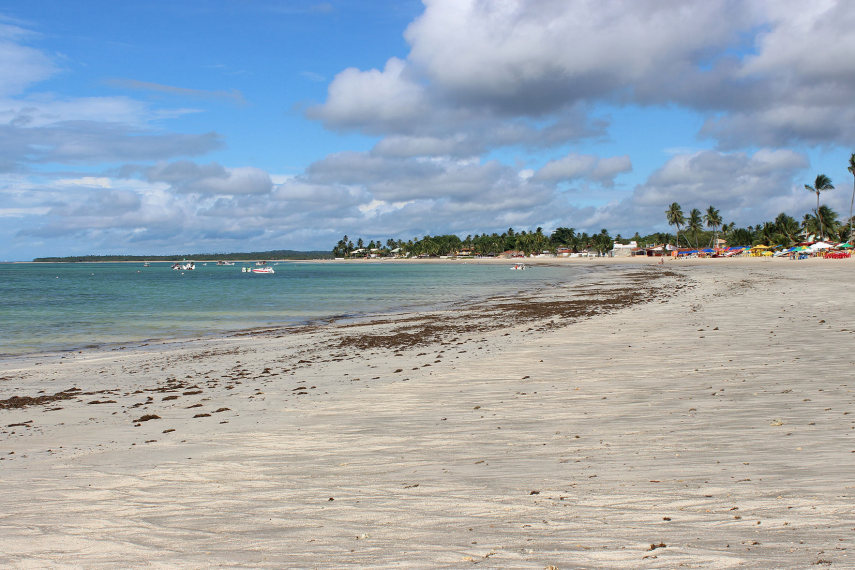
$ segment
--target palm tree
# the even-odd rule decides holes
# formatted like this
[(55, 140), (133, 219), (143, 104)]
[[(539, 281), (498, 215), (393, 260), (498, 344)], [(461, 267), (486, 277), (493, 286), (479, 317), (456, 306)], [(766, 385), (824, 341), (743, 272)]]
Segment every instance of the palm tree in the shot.
[(819, 219), (820, 240), (824, 238), (822, 231), (823, 225), (820, 212), (819, 211), (819, 202), (820, 192), (835, 189), (831, 181), (825, 174), (819, 174), (816, 178), (813, 186), (805, 185), (805, 189), (806, 189), (816, 194), (817, 198), (817, 215)]
[(673, 202), (665, 212), (666, 214), (668, 224), (676, 227), (676, 244), (679, 248), (679, 236), (680, 228), (685, 221), (684, 215), (680, 206), (677, 202)]
[(687, 224), (687, 232), (691, 232), (694, 236), (696, 249), (699, 246), (698, 241), (698, 233), (703, 229), (702, 221), (703, 219), (701, 211), (695, 208), (691, 210)]
[(822, 205), (819, 209), (819, 215), (820, 233), (824, 236), (832, 237), (837, 235), (840, 230), (840, 224), (837, 218), (837, 213), (832, 209), (826, 205)]
[(713, 245), (715, 247), (717, 240), (717, 233), (718, 227), (723, 223), (719, 210), (710, 205), (705, 214), (704, 215), (704, 219), (706, 226), (714, 230)]
[(775, 223), (771, 222), (764, 222), (757, 232), (758, 234), (757, 239), (762, 243), (766, 245), (775, 246), (779, 236), (778, 229)]
[(728, 239), (732, 244), (745, 245), (752, 245), (753, 239), (753, 233), (746, 228), (731, 228)]
[(549, 239), (552, 244), (558, 246), (564, 245), (565, 246), (570, 246), (574, 240), (575, 234), (575, 228), (559, 227), (554, 230)]
[(800, 225), (803, 230), (805, 240), (808, 240), (812, 233), (815, 237), (818, 233), (818, 225), (816, 216), (809, 213), (805, 213), (802, 221)]
[(793, 218), (785, 213), (781, 212), (776, 218), (774, 222), (778, 232), (782, 236), (788, 241), (787, 245), (791, 245), (798, 241), (799, 223)]
[(849, 234), (848, 238), (850, 241), (853, 240), (853, 229), (852, 225), (853, 219), (853, 204), (855, 204), (855, 152), (850, 156), (848, 170), (854, 177), (853, 182), (853, 192), (850, 204), (849, 229)]

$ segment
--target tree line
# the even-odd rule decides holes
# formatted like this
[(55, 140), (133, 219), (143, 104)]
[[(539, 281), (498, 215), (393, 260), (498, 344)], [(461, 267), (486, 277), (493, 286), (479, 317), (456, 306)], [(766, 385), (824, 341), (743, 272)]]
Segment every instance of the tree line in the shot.
[(535, 231), (517, 231), (511, 228), (502, 233), (489, 233), (470, 235), (463, 239), (454, 234), (417, 237), (406, 241), (392, 238), (385, 240), (371, 240), (367, 242), (360, 236), (355, 242), (346, 235), (333, 247), (332, 252), (335, 257), (363, 257), (371, 255), (385, 256), (395, 254), (412, 257), (453, 255), (464, 251), (477, 256), (495, 256), (508, 251), (518, 252), (527, 255), (554, 251), (559, 248), (567, 248), (573, 251), (595, 251), (602, 256), (612, 248), (613, 239), (605, 228), (600, 233), (591, 235), (585, 232), (577, 233), (574, 228), (560, 227), (548, 235), (544, 233), (542, 228), (538, 227)]
[(326, 251), (310, 251), (274, 250), (272, 251), (225, 253), (205, 253), (143, 256), (139, 255), (89, 255), (54, 257), (43, 257), (35, 258), (33, 262), (121, 262), (136, 261), (173, 262), (194, 259), (238, 261), (249, 260), (301, 260), (330, 259), (330, 254)]
[[(820, 205), (820, 195), (835, 188), (831, 180), (826, 174), (818, 174), (812, 184), (805, 184), (804, 189), (816, 195), (816, 208), (811, 212), (805, 213), (800, 221), (782, 211), (775, 219), (744, 228), (737, 228), (734, 223), (724, 223), (718, 210), (711, 206), (703, 213), (695, 207), (686, 216), (679, 203), (673, 202), (665, 212), (668, 224), (676, 228), (675, 244), (691, 247), (703, 247), (709, 238), (709, 245), (714, 245), (720, 228), (727, 243), (734, 245), (780, 245), (789, 246), (813, 236), (821, 240), (829, 239), (842, 242), (855, 238), (853, 233), (855, 197), (855, 152), (850, 156), (847, 170), (853, 175), (853, 188), (848, 221), (839, 221), (837, 212), (826, 205)], [(711, 231), (705, 232), (705, 227)]]

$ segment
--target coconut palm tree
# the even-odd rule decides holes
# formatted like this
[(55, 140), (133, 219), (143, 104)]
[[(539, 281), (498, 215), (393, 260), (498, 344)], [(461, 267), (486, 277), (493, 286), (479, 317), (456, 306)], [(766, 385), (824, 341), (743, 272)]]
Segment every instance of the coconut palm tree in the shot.
[(698, 236), (703, 227), (703, 217), (701, 211), (695, 208), (690, 211), (689, 218), (686, 224), (687, 226), (687, 233), (691, 232), (695, 239), (695, 248), (699, 247)]
[(680, 228), (685, 221), (685, 218), (680, 205), (676, 202), (673, 202), (666, 211), (666, 215), (668, 223), (676, 227), (676, 244), (679, 248), (679, 236)]
[(774, 222), (778, 232), (788, 242), (787, 245), (791, 245), (798, 241), (798, 236), (800, 227), (798, 221), (785, 213), (781, 212), (776, 218)]
[(733, 244), (749, 246), (752, 245), (753, 239), (753, 232), (748, 230), (747, 228), (731, 228), (728, 237), (728, 241)]
[(849, 233), (848, 240), (852, 241), (855, 236), (853, 236), (853, 205), (855, 205), (855, 152), (850, 156), (848, 170), (853, 176), (853, 192), (850, 204), (849, 229)]
[(758, 241), (766, 245), (773, 246), (779, 241), (779, 234), (777, 226), (774, 222), (765, 222), (758, 228), (756, 241)]
[(832, 209), (826, 205), (822, 205), (819, 209), (819, 221), (820, 233), (824, 236), (828, 237), (837, 236), (840, 231), (840, 224), (837, 213)]
[(820, 235), (820, 239), (824, 238), (822, 231), (823, 225), (821, 217), (819, 202), (820, 193), (834, 188), (830, 179), (825, 174), (819, 174), (816, 178), (813, 186), (808, 185), (804, 185), (806, 190), (810, 191), (816, 194), (817, 198), (817, 208), (816, 208), (818, 219), (818, 223)]
[(717, 240), (718, 227), (722, 225), (723, 221), (719, 211), (711, 205), (710, 205), (704, 215), (704, 221), (707, 227), (711, 228), (714, 233), (712, 245), (715, 247)]
[(812, 234), (814, 235), (818, 234), (817, 227), (817, 223), (816, 216), (809, 213), (805, 213), (802, 220), (800, 224), (805, 240), (809, 240)]

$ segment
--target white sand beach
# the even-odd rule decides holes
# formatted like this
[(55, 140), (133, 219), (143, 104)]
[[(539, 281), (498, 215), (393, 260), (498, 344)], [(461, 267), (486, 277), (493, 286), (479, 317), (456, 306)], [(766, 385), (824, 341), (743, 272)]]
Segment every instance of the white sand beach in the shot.
[(855, 567), (855, 262), (751, 259), (622, 264), (612, 261), (575, 284), (446, 311), (201, 340), (0, 361), (0, 565), (7, 567), (216, 567), (609, 568)]

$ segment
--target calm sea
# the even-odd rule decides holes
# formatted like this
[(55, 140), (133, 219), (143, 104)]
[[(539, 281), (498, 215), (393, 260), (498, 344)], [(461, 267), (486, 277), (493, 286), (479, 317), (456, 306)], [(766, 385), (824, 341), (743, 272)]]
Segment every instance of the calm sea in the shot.
[(459, 262), (451, 264), (416, 263), (285, 263), (274, 265), (275, 275), (243, 274), (240, 263), (231, 267), (197, 263), (194, 271), (173, 271), (168, 263), (154, 263), (145, 268), (142, 263), (0, 264), (0, 356), (71, 350), (155, 339), (172, 339), (220, 333), (256, 327), (298, 324), (334, 316), (360, 316), (402, 310), (439, 308), (461, 301), (475, 301), (497, 293), (508, 293), (550, 283), (572, 280), (586, 268), (535, 266), (526, 271), (510, 271), (511, 264), (482, 265)]

